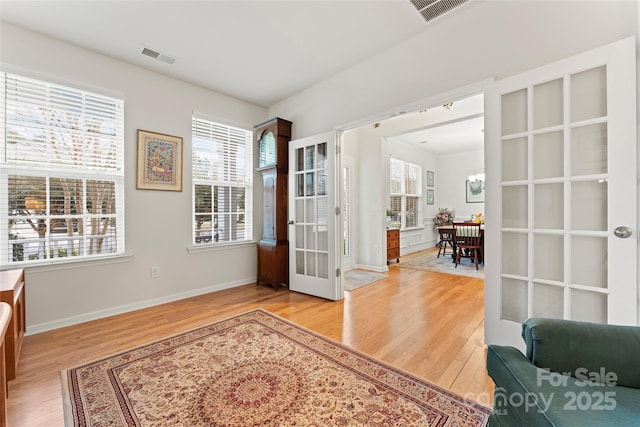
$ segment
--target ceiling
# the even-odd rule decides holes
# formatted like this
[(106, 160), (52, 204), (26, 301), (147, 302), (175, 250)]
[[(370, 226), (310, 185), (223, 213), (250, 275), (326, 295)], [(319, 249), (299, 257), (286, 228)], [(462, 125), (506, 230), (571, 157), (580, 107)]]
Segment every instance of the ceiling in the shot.
[[(3, 21), (222, 93), (265, 107), (270, 106), (347, 68), (422, 32), (429, 26), (438, 25), (438, 19), (427, 24), (408, 0), (388, 0), (280, 1), (272, 0), (250, 1), (246, 0), (172, 1), (19, 1), (1, 0), (0, 17)], [(140, 54), (145, 47), (177, 59), (173, 65)]]
[[(421, 17), (409, 0), (300, 0), (292, 1), (270, 0), (207, 0), (185, 1), (145, 0), (137, 1), (101, 0), (89, 1), (67, 0), (0, 0), (0, 20), (148, 69), (262, 106), (268, 107), (347, 68), (438, 24), (438, 18), (428, 23)], [(437, 154), (445, 154), (466, 150), (483, 149), (482, 119), (458, 121), (441, 126), (425, 126), (423, 116), (411, 112), (402, 119), (408, 122), (402, 129), (409, 132), (395, 138)], [(154, 59), (141, 53), (146, 48), (176, 59), (174, 64)], [(464, 7), (450, 13), (463, 13)]]
[(446, 105), (431, 106), (418, 111), (403, 113), (390, 118), (379, 123), (389, 142), (401, 142), (432, 153), (436, 155), (445, 155), (484, 150), (484, 94), (477, 94), (461, 99), (453, 100)]
[(484, 119), (482, 113), (480, 115), (433, 126), (423, 130), (415, 131), (397, 136), (395, 139), (409, 143), (437, 155), (443, 155), (466, 152), (484, 150)]

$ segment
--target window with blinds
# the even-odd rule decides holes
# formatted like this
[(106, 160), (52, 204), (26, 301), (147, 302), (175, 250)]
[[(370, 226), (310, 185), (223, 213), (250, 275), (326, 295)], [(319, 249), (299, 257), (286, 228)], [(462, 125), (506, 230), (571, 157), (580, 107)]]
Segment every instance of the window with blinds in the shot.
[(401, 229), (416, 227), (421, 226), (421, 212), (420, 208), (421, 204), (421, 182), (422, 170), (421, 166), (395, 159), (390, 159), (389, 175), (390, 189), (390, 208), (392, 215), (391, 223), (399, 225)]
[(2, 80), (0, 91), (0, 147), (2, 151), (0, 159), (0, 266), (12, 265), (63, 262), (75, 259), (124, 254), (124, 245), (123, 100), (8, 73), (0, 73)]
[(253, 239), (252, 226), (253, 173), (252, 158), (252, 131), (227, 126), (194, 116), (192, 120), (192, 170), (193, 192), (193, 245), (212, 245), (235, 242), (249, 241)]

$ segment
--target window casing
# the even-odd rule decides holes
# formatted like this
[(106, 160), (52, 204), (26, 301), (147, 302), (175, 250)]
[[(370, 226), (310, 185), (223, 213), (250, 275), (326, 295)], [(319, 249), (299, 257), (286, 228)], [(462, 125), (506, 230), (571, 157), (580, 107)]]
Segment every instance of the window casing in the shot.
[(193, 206), (192, 243), (196, 246), (215, 245), (253, 240), (252, 213), (253, 186), (252, 143), (252, 132), (250, 131), (221, 124), (194, 116), (192, 120), (192, 162)]
[(421, 182), (422, 170), (421, 166), (395, 159), (390, 159), (390, 208), (392, 215), (391, 223), (398, 225), (402, 229), (420, 227), (422, 222), (421, 209)]
[(51, 263), (124, 254), (125, 248), (124, 229), (124, 177), (123, 100), (4, 72), (0, 76), (0, 139), (0, 214), (0, 267)]

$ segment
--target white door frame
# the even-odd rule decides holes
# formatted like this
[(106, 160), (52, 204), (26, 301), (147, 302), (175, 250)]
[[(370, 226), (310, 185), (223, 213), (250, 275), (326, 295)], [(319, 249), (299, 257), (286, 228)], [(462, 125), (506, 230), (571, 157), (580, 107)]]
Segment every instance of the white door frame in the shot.
[[(355, 177), (355, 162), (353, 156), (341, 155), (341, 170), (343, 171), (348, 168), (349, 174), (349, 194), (347, 195), (349, 199), (349, 209), (347, 213), (348, 217), (346, 221), (349, 225), (349, 254), (344, 256), (344, 250), (342, 264), (340, 267), (343, 272), (345, 272), (355, 268), (355, 260), (357, 256), (357, 245), (354, 245), (354, 207), (357, 204), (354, 191)], [(345, 210), (342, 204), (345, 194), (343, 194), (344, 186), (341, 186), (340, 201), (340, 211), (342, 215), (337, 220), (344, 224), (345, 221), (344, 215)], [(344, 236), (344, 229), (343, 227), (341, 236)], [(344, 178), (343, 173), (340, 175), (342, 180)]]
[[(486, 89), (494, 80), (489, 78), (474, 83), (421, 99), (378, 113), (336, 126), (344, 132), (356, 129), (374, 124), (407, 112), (414, 111), (441, 106), (450, 102), (485, 93)], [(363, 256), (363, 252), (358, 252), (358, 263), (354, 266), (380, 272), (389, 271), (386, 262), (386, 236), (384, 232), (386, 225), (384, 214), (380, 214), (379, 228), (370, 232), (381, 233), (381, 253), (376, 258), (378, 265), (368, 263), (360, 264)], [(387, 204), (389, 180), (385, 179), (384, 183), (379, 190), (379, 200), (372, 204), (381, 209)], [(387, 144), (383, 142), (380, 154), (383, 167), (381, 173), (388, 177), (388, 152), (386, 148)], [(359, 215), (363, 215), (366, 209), (370, 209), (368, 205), (358, 207)], [(363, 186), (360, 181), (358, 186)]]

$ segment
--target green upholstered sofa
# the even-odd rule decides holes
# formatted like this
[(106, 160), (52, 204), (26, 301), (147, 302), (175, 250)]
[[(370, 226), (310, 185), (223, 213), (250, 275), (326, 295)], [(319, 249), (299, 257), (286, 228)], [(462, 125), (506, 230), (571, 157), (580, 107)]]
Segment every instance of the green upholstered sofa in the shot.
[(640, 426), (640, 327), (607, 325), (555, 319), (531, 318), (524, 322), (522, 335), (526, 345), (526, 356), (514, 347), (489, 345), (487, 357), (487, 370), (495, 385), (493, 410), (487, 426), (604, 426), (608, 427), (627, 426)]

